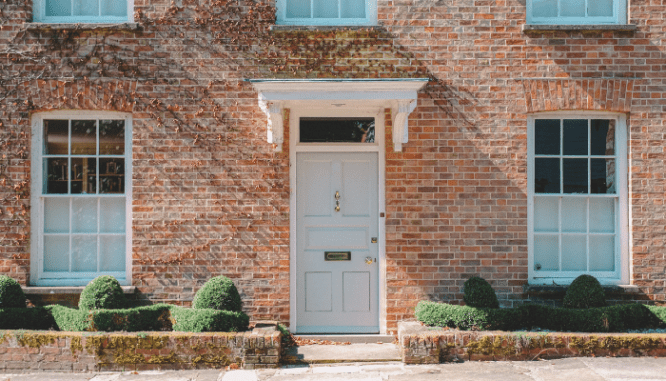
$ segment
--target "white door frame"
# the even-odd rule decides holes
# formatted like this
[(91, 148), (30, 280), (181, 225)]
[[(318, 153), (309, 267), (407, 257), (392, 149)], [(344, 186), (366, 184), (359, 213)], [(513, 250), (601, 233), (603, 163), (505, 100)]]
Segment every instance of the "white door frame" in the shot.
[[(385, 123), (384, 107), (332, 107), (294, 107), (290, 109), (289, 122), (290, 211), (290, 331), (294, 332), (297, 326), (297, 294), (296, 290), (297, 268), (297, 229), (296, 196), (297, 182), (296, 153), (301, 152), (377, 152), (378, 156), (378, 220), (378, 292), (379, 324), (380, 334), (386, 334), (387, 329), (386, 316), (386, 272), (385, 249)], [(375, 144), (317, 143), (299, 144), (299, 123), (301, 117), (375, 117)]]

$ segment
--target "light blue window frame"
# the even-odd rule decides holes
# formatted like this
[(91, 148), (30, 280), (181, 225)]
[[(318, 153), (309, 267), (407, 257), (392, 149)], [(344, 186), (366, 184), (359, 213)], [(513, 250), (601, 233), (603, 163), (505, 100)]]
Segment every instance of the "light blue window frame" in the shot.
[[(134, 18), (134, 0), (112, 0), (115, 1), (121, 1), (125, 3), (127, 7), (126, 16), (46, 16), (46, 0), (33, 0), (33, 22), (52, 23), (120, 23), (133, 22)], [(75, 0), (72, 0), (72, 6), (74, 6)], [(102, 9), (101, 5), (98, 9)]]
[[(287, 18), (287, 0), (276, 0), (277, 14), (277, 18), (276, 23), (279, 25), (310, 26), (314, 25), (319, 26), (373, 26), (377, 25), (377, 0), (365, 0), (365, 18), (317, 18), (313, 17), (307, 18)], [(313, 4), (318, 1), (334, 1), (332, 0), (311, 0), (311, 13), (314, 9)], [(339, 4), (343, 3), (339, 0)]]
[[(594, 17), (590, 16), (580, 17), (567, 17), (561, 16), (562, 0), (557, 0), (558, 10), (558, 17), (533, 17), (533, 0), (527, 0), (526, 18), (527, 24), (556, 25), (618, 25), (627, 23), (627, 0), (613, 0), (613, 12), (612, 16), (602, 17)], [(586, 14), (588, 9), (587, 4), (597, 0), (580, 0), (586, 2)]]

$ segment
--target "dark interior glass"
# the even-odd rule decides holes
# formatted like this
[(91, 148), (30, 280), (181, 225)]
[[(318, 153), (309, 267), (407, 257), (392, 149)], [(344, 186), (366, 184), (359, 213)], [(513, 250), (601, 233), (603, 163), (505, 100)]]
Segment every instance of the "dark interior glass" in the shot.
[(124, 193), (124, 159), (120, 158), (99, 158), (100, 188), (100, 193)]
[(563, 155), (588, 155), (588, 120), (582, 120), (568, 119), (563, 121)]
[(558, 155), (560, 152), (560, 120), (556, 119), (537, 119), (535, 122), (535, 154), (540, 155)]
[(374, 143), (375, 133), (375, 125), (374, 118), (300, 118), (300, 143)]
[(610, 120), (591, 120), (591, 155), (614, 155), (614, 129)]
[(563, 193), (588, 193), (588, 159), (563, 159)]
[(549, 158), (535, 158), (535, 193), (560, 193), (560, 160), (556, 158), (553, 159)]
[(52, 194), (59, 194), (68, 193), (68, 158), (49, 158), (45, 160), (47, 172), (46, 191), (45, 193)]
[(615, 193), (615, 159), (591, 159), (591, 193), (596, 194), (610, 194)]
[(96, 157), (87, 157), (83, 158), (71, 158), (71, 193), (74, 194), (85, 193), (92, 194), (96, 193)]
[(124, 127), (124, 120), (100, 120), (100, 128), (99, 145), (100, 155), (124, 155), (124, 143), (125, 138)]
[(72, 124), (71, 141), (72, 155), (95, 155), (97, 152), (97, 146), (96, 139), (97, 141), (96, 120), (73, 120)]
[(64, 155), (68, 154), (68, 120), (44, 120), (44, 135), (46, 144), (45, 145), (44, 154), (51, 155)]

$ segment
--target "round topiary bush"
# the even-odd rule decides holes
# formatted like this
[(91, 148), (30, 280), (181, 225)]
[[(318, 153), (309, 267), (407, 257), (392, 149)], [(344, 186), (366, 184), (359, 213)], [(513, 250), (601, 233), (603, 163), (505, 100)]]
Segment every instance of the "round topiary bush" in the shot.
[(496, 295), (491, 285), (485, 280), (479, 277), (470, 277), (464, 284), (464, 294), (463, 298), (467, 306), (479, 308), (499, 308), (499, 303)]
[(84, 289), (81, 294), (79, 302), (79, 309), (83, 310), (104, 309), (120, 309), (126, 307), (126, 299), (123, 291), (118, 281), (112, 276), (104, 275), (93, 279)]
[(26, 308), (26, 297), (21, 287), (17, 281), (6, 275), (0, 275), (0, 308)]
[(230, 278), (223, 276), (218, 276), (208, 280), (201, 289), (198, 290), (192, 302), (192, 307), (198, 309), (207, 309), (224, 310), (241, 312), (242, 302), (237, 289)]
[(605, 293), (603, 288), (597, 279), (590, 275), (581, 275), (575, 279), (568, 288), (563, 301), (563, 306), (566, 308), (590, 308), (606, 306)]

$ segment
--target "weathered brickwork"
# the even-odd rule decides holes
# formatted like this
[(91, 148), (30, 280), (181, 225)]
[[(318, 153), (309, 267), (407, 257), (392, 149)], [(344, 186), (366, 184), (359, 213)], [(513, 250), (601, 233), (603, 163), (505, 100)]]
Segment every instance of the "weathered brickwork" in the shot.
[[(527, 114), (544, 111), (591, 110), (628, 113), (629, 153), (631, 283), (639, 286), (639, 295), (653, 302), (666, 302), (666, 259), (664, 187), (666, 76), (664, 3), (657, 0), (630, 1), (630, 23), (638, 26), (636, 31), (525, 31), (525, 1), (509, 0), (378, 1), (378, 27), (316, 31), (305, 28), (270, 30), (275, 14), (274, 2), (135, 0), (135, 26), (65, 28), (33, 25), (31, 0), (8, 0), (0, 5), (0, 272), (30, 284), (30, 188), (31, 114), (51, 110), (102, 110), (132, 113), (132, 207), (131, 280), (141, 301), (190, 304), (195, 291), (210, 277), (221, 274), (231, 277), (240, 289), (245, 311), (254, 319), (289, 321), (290, 180), (288, 143), (279, 153), (266, 140), (266, 117), (257, 104), (257, 93), (245, 78), (430, 78), (409, 121), (409, 141), (399, 153), (386, 143), (386, 312), (388, 331), (396, 330), (398, 321), (411, 317), (417, 301), (424, 298), (455, 303), (462, 303), (462, 283), (476, 274), (490, 281), (505, 307), (522, 302), (527, 278)], [(391, 142), (390, 109), (386, 109), (386, 142)], [(285, 120), (285, 143), (290, 136)]]

